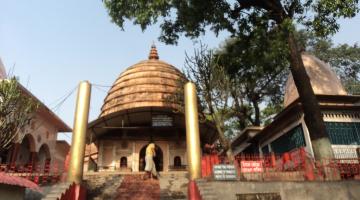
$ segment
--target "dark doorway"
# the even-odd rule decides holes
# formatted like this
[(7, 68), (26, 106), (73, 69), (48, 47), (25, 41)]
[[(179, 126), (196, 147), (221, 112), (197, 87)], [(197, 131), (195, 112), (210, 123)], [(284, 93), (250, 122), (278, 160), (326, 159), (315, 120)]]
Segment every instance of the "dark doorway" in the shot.
[(11, 150), (6, 150), (1, 154), (0, 155), (0, 164), (4, 164), (8, 163), (10, 158), (9, 158), (10, 156), (8, 155), (11, 155)]
[(120, 162), (120, 168), (127, 168), (127, 157), (121, 157)]
[(181, 167), (181, 160), (180, 156), (176, 156), (174, 159), (174, 167)]
[[(158, 145), (154, 145), (157, 147), (155, 148), (156, 156), (154, 157), (154, 161), (156, 166), (156, 170), (159, 171), (163, 171), (163, 153), (161, 149)], [(139, 171), (144, 171), (145, 167), (145, 159), (146, 149), (147, 145), (146, 145), (141, 149), (140, 153), (139, 166)]]

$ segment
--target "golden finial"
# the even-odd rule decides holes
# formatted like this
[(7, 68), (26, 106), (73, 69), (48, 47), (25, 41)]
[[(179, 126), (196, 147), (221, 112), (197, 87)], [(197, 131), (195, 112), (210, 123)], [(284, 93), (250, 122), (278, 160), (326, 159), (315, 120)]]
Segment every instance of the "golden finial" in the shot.
[(159, 58), (156, 47), (153, 41), (153, 44), (152, 44), (149, 56), (150, 61), (152, 59), (158, 60)]

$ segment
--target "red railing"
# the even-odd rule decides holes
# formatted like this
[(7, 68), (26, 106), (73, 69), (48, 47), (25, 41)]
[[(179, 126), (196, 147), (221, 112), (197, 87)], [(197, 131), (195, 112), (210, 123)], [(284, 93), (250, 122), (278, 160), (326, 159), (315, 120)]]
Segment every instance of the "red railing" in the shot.
[(16, 176), (25, 178), (39, 185), (43, 185), (54, 184), (60, 181), (61, 179), (61, 175), (63, 174), (64, 170), (64, 164), (55, 162), (53, 163), (47, 163), (44, 165), (38, 165), (28, 164), (24, 165), (8, 164), (0, 164), (0, 172), (3, 172), (10, 176)]
[[(238, 172), (238, 177), (240, 180), (263, 181), (279, 180), (298, 181), (328, 180), (351, 179), (356, 179), (360, 178), (360, 158), (347, 158), (343, 157), (338, 159), (325, 159), (320, 161), (316, 161), (306, 152), (304, 148), (299, 148), (281, 155), (271, 154), (264, 155), (254, 154), (242, 154), (235, 157), (234, 163)], [(202, 177), (212, 177), (212, 170), (214, 165), (219, 164), (224, 164), (229, 163), (228, 158), (214, 154), (212, 155), (204, 155), (202, 159)]]

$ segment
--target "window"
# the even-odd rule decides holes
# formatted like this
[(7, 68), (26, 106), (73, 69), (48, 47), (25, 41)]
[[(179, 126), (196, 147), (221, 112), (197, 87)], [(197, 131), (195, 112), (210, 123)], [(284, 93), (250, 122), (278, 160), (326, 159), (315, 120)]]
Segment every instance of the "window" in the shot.
[(332, 144), (341, 145), (360, 145), (360, 123), (348, 122), (325, 122), (326, 127), (329, 135), (330, 140)]
[(281, 136), (271, 143), (271, 147), (273, 151), (273, 152), (281, 154), (292, 150), (301, 147), (306, 146), (303, 130), (300, 124), (283, 135)]
[(129, 146), (127, 141), (122, 141), (121, 144), (121, 148), (123, 149), (127, 149), (128, 147)]

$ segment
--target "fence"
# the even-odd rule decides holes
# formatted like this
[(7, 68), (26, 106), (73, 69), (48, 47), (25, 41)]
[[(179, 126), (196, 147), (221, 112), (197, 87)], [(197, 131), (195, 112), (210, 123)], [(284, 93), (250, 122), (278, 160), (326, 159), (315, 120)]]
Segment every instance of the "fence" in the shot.
[(62, 175), (64, 171), (64, 164), (62, 163), (52, 162), (54, 163), (47, 163), (44, 165), (37, 165), (27, 164), (23, 165), (7, 164), (0, 164), (0, 172), (3, 172), (10, 176), (16, 176), (20, 177), (25, 178), (39, 185), (43, 185), (54, 184), (58, 182), (62, 179)]
[[(345, 156), (339, 156), (342, 158), (326, 159), (317, 162), (309, 155), (307, 153), (303, 147), (280, 155), (272, 154), (261, 155), (257, 154), (242, 154), (235, 157), (234, 163), (237, 169), (239, 180), (248, 181), (297, 181), (334, 180), (359, 179), (360, 171), (360, 158), (356, 157), (348, 158)], [(204, 155), (202, 161), (202, 177), (211, 177), (213, 172), (212, 171), (214, 165), (219, 164), (223, 164), (230, 163), (226, 157), (215, 155)]]

